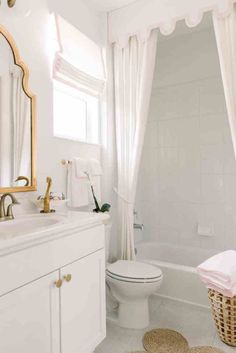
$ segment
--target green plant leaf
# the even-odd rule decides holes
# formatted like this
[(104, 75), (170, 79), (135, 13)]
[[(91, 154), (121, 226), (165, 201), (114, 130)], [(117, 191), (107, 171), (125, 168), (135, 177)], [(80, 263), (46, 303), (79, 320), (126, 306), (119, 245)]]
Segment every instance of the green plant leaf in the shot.
[(105, 212), (109, 212), (109, 211), (111, 207), (111, 205), (107, 203), (106, 203), (104, 204), (103, 204), (100, 210), (100, 211), (104, 213)]

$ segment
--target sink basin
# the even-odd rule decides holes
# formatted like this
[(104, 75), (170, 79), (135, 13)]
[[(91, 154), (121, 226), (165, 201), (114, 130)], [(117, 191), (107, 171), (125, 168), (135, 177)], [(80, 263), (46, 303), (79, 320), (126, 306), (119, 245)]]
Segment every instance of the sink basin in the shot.
[(0, 240), (13, 238), (20, 235), (24, 235), (40, 231), (56, 225), (62, 222), (66, 218), (62, 216), (50, 214), (51, 215), (35, 215), (21, 216), (21, 218), (2, 222), (0, 222)]

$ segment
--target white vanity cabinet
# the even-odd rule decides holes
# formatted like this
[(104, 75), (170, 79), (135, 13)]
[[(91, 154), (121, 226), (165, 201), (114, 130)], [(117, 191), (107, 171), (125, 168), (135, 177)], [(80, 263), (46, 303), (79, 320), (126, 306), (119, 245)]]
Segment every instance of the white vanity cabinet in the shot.
[(65, 230), (65, 235), (42, 243), (27, 247), (19, 251), (13, 252), (0, 257), (0, 278), (2, 278), (0, 286), (0, 353), (92, 353), (96, 347), (105, 337), (106, 332), (105, 319), (105, 265), (104, 242), (104, 226), (100, 225), (79, 232), (74, 229), (68, 234)]
[(59, 330), (60, 326), (59, 319), (59, 298), (58, 291), (53, 284), (59, 273), (53, 273), (15, 290), (1, 297), (0, 298), (0, 353), (56, 353), (60, 352), (59, 342)]
[(105, 303), (104, 299), (105, 287), (104, 275), (105, 271), (104, 262), (104, 251), (99, 251), (93, 254), (67, 266), (61, 270), (61, 277), (71, 276), (71, 282), (63, 282), (61, 289), (60, 301), (61, 321), (61, 353), (75, 353), (92, 352), (97, 345), (101, 342), (104, 337), (105, 329)]

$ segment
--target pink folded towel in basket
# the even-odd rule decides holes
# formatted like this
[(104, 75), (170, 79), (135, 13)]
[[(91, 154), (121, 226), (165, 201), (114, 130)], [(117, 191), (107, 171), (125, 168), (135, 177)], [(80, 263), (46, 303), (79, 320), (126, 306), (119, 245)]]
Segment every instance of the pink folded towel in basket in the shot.
[(218, 254), (205, 261), (205, 262), (198, 266), (197, 270), (199, 274), (202, 281), (206, 284), (208, 288), (214, 289), (227, 296), (231, 297), (236, 295), (236, 251), (230, 250)]
[(227, 297), (232, 297), (236, 296), (236, 284), (230, 289), (223, 288), (214, 284), (210, 282), (205, 280), (205, 279), (200, 276), (201, 279), (204, 284), (206, 284), (206, 286), (208, 289), (212, 289), (222, 294)]

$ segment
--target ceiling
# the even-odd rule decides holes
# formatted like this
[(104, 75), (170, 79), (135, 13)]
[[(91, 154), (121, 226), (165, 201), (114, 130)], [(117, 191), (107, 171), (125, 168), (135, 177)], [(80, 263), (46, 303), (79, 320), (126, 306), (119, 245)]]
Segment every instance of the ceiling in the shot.
[(103, 12), (109, 12), (116, 9), (126, 6), (136, 1), (137, 0), (84, 0), (84, 1), (88, 6), (92, 8), (96, 11)]

